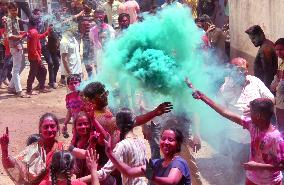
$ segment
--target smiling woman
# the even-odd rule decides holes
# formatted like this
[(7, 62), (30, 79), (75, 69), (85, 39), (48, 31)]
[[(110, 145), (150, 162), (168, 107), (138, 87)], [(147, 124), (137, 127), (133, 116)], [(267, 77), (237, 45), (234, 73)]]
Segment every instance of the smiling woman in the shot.
[(59, 124), (58, 120), (54, 114), (50, 113), (46, 113), (40, 118), (39, 125), (39, 130), (40, 138), (38, 142), (33, 143), (25, 148), (21, 153), (14, 157), (10, 157), (8, 149), (9, 139), (9, 135), (8, 128), (6, 129), (6, 133), (0, 137), (0, 141), (2, 153), (2, 161), (3, 165), (9, 176), (14, 182), (16, 184), (33, 184), (37, 185), (43, 180), (48, 180), (50, 171), (50, 166), (53, 155), (56, 150), (60, 150), (64, 149), (63, 143), (56, 140), (56, 137), (59, 130)]

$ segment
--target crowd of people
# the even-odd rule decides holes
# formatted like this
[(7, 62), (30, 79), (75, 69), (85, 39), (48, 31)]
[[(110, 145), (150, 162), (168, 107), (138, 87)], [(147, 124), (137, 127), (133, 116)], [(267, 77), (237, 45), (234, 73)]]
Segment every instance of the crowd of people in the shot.
[[(104, 83), (92, 81), (82, 90), (77, 90), (84, 78), (82, 64), (84, 64), (88, 79), (93, 79), (94, 75), (102, 70), (103, 56), (106, 42), (119, 36), (133, 24), (142, 21), (145, 14), (155, 15), (158, 10), (170, 5), (190, 8), (196, 24), (203, 32), (203, 48), (216, 54), (220, 65), (226, 64), (230, 70), (217, 94), (220, 105), (195, 88), (186, 78), (184, 84), (193, 90), (193, 98), (201, 100), (222, 116), (248, 130), (251, 136), (250, 157), (245, 159), (242, 166), (236, 164), (236, 171), (244, 169), (246, 173), (246, 185), (271, 184), (281, 185), (284, 156), (284, 143), (283, 139), (284, 121), (284, 38), (280, 38), (274, 43), (265, 37), (265, 33), (259, 25), (252, 26), (245, 31), (254, 46), (259, 48), (254, 63), (254, 76), (248, 74), (248, 62), (240, 57), (229, 60), (228, 0), (224, 0), (225, 26), (218, 28), (217, 21), (219, 0), (186, 0), (182, 2), (170, 0), (163, 2), (125, 0), (127, 1), (110, 0), (106, 1), (74, 0), (69, 3), (61, 2), (62, 8), (55, 11), (50, 15), (39, 9), (30, 10), (27, 3), (23, 2), (0, 3), (1, 26), (0, 31), (1, 42), (0, 49), (3, 60), (0, 66), (0, 86), (19, 98), (29, 98), (40, 93), (47, 93), (61, 86), (66, 86), (68, 90), (66, 97), (66, 116), (61, 130), (57, 117), (49, 112), (40, 117), (38, 133), (28, 137), (26, 148), (15, 157), (9, 156), (9, 128), (0, 138), (3, 165), (8, 175), (15, 184), (65, 185), (104, 184), (123, 184), (127, 185), (140, 184), (163, 184), (202, 185), (199, 169), (191, 152), (199, 150), (201, 146), (198, 130), (193, 128), (193, 133), (188, 133), (198, 120), (198, 114), (189, 115), (172, 111), (173, 105), (169, 102), (162, 103), (152, 110), (147, 110), (143, 103), (139, 103), (140, 115), (134, 116), (134, 110), (122, 107), (114, 110), (108, 107), (108, 91)], [(151, 159), (147, 161), (145, 141), (136, 135), (133, 129), (138, 126), (142, 126), (143, 134), (149, 142), (151, 150)], [(26, 66), (24, 52), (27, 52), (29, 64), (26, 92), (22, 92), (21, 73)], [(71, 137), (71, 143), (62, 143), (57, 136), (60, 131), (66, 137)], [(19, 8), (28, 16), (27, 20), (18, 17)], [(67, 132), (69, 122), (72, 122), (72, 135)], [(36, 78), (39, 82), (37, 86), (32, 87)], [(60, 82), (56, 81), (60, 69)], [(26, 50), (22, 45), (27, 42)], [(44, 61), (48, 64), (47, 70)]]

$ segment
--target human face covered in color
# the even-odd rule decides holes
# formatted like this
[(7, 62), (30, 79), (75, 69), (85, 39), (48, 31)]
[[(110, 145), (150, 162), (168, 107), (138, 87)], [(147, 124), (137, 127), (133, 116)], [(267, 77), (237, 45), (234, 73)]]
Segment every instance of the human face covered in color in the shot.
[(165, 157), (166, 156), (172, 156), (176, 153), (177, 153), (178, 144), (177, 144), (175, 132), (171, 130), (165, 130), (162, 134), (160, 141), (160, 146), (161, 150)]
[(51, 140), (55, 139), (56, 136), (58, 131), (58, 126), (55, 121), (56, 120), (54, 120), (50, 117), (46, 117), (43, 121), (40, 127), (40, 131), (42, 138), (47, 140)]
[(89, 134), (90, 132), (90, 123), (88, 119), (85, 115), (81, 115), (83, 116), (78, 117), (76, 121), (76, 132), (77, 132), (79, 136), (83, 137)]

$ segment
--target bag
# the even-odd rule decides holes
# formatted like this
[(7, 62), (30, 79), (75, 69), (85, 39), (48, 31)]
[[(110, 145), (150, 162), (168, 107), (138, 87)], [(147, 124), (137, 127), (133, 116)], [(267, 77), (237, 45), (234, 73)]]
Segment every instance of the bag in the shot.
[(40, 183), (42, 179), (46, 174), (46, 153), (44, 149), (36, 142), (26, 147), (24, 151), (22, 151), (19, 155), (14, 158), (15, 162), (15, 166), (11, 169), (7, 169), (7, 171), (9, 175), (14, 182), (15, 184), (22, 185), (29, 185), (36, 184)]

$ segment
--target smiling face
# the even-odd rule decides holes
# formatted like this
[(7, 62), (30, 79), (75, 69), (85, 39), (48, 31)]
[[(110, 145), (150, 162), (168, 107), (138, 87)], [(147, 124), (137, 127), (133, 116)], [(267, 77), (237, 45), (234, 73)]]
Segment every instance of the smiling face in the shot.
[(173, 156), (176, 152), (177, 154), (178, 148), (178, 144), (176, 140), (176, 136), (174, 131), (170, 130), (165, 130), (162, 134), (160, 141), (160, 147), (162, 152), (164, 156)]
[(58, 130), (58, 126), (54, 120), (50, 117), (46, 117), (42, 122), (40, 127), (40, 131), (42, 138), (47, 140), (51, 140), (55, 139), (56, 136), (59, 129)]
[(90, 128), (91, 126), (89, 121), (86, 115), (81, 115), (81, 116), (77, 118), (76, 123), (76, 131), (80, 137), (82, 137), (87, 136), (90, 132)]
[(275, 46), (276, 53), (279, 58), (284, 59), (284, 45), (280, 44), (279, 44)]

